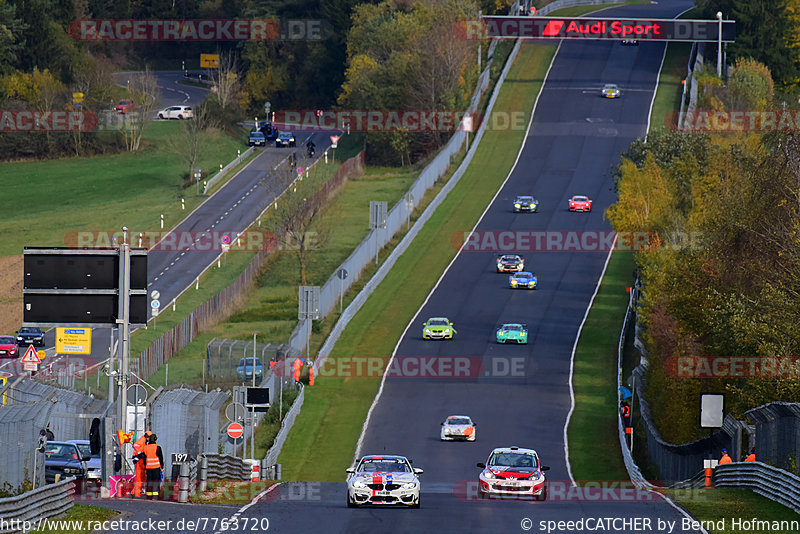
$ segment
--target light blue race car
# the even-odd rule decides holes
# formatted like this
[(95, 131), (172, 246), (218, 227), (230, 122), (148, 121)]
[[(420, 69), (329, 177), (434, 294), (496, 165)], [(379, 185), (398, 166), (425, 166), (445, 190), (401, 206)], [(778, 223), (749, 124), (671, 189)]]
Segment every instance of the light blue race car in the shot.
[(520, 288), (525, 289), (536, 289), (538, 285), (538, 279), (530, 272), (519, 272), (509, 276), (509, 285), (512, 289), (516, 289)]

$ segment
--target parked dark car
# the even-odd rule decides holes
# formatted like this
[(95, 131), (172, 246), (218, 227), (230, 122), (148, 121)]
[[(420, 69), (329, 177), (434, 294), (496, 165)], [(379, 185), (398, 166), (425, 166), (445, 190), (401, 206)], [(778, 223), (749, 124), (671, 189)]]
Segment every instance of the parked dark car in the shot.
[(102, 471), (100, 454), (92, 454), (89, 440), (67, 440), (67, 443), (76, 444), (80, 452), (86, 463), (87, 470), (86, 477), (87, 480), (100, 480)]
[(38, 347), (44, 347), (45, 345), (44, 333), (40, 327), (21, 327), (16, 336), (17, 344), (23, 347), (32, 344)]
[(66, 442), (53, 441), (47, 442), (45, 450), (45, 478), (47, 483), (53, 483), (73, 476), (81, 482), (85, 480), (88, 468), (78, 446), (74, 443)]

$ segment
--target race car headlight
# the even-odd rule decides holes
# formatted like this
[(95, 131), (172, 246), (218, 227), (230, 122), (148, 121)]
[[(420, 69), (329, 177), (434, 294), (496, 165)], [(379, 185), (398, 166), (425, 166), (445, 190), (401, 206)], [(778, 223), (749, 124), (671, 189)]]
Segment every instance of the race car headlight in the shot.
[(502, 268), (503, 264), (499, 262), (498, 261), (497, 266), (498, 268)]
[(484, 477), (488, 479), (493, 479), (498, 478), (490, 471), (488, 470), (484, 472)]
[(505, 336), (505, 332), (503, 331), (498, 331), (498, 336), (502, 337)]
[(425, 331), (424, 331), (426, 335), (431, 335), (431, 331), (429, 329), (425, 329)]
[(513, 278), (510, 282), (511, 285), (514, 286), (512, 285), (517, 285), (518, 282), (515, 280)]
[(446, 335), (450, 334), (450, 329), (448, 328), (444, 330), (443, 334)]
[(527, 332), (521, 332), (521, 337), (525, 337), (527, 336)]
[(517, 208), (520, 208), (521, 206), (521, 204), (517, 203), (516, 203), (513, 205)]
[(414, 489), (417, 487), (417, 483), (416, 481), (412, 481), (412, 482), (407, 483), (402, 486), (401, 489)]
[(358, 480), (354, 480), (352, 483), (352, 487), (360, 489), (367, 488), (367, 484)]

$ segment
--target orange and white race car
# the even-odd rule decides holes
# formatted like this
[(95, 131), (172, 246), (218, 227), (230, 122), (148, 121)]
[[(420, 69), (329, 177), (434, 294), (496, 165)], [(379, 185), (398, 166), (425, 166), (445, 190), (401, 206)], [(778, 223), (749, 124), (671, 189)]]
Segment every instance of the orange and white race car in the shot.
[(445, 441), (461, 440), (470, 441), (475, 441), (476, 437), (476, 433), (475, 424), (469, 416), (461, 415), (452, 415), (447, 417), (445, 421), (441, 423), (440, 440)]

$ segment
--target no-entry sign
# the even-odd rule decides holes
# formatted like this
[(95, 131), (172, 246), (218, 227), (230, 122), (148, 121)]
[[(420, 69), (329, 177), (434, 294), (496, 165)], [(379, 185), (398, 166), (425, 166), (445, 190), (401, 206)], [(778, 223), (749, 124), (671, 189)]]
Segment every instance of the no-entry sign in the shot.
[(243, 427), (240, 423), (234, 422), (229, 424), (227, 428), (227, 433), (231, 438), (235, 439), (240, 438), (243, 434)]

